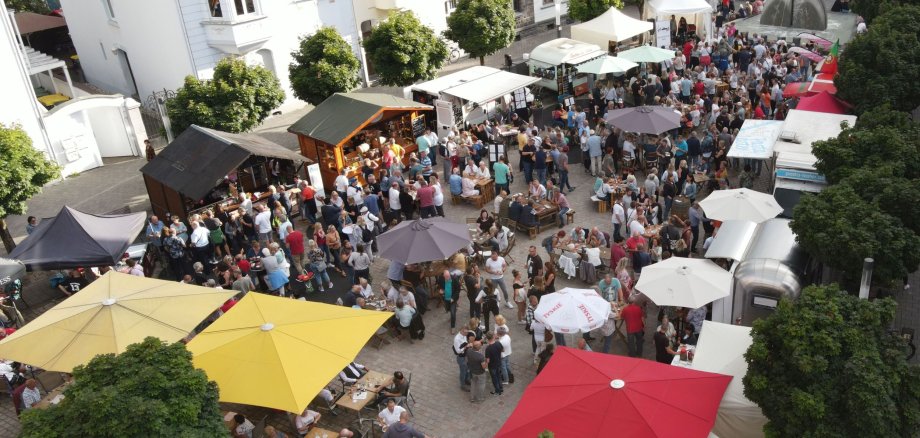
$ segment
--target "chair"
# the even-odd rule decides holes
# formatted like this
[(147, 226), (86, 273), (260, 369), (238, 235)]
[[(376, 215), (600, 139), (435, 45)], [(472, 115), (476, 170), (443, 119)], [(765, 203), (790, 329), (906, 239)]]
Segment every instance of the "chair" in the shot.
[(412, 372), (407, 376), (407, 380), (406, 395), (399, 397), (395, 397), (396, 405), (404, 407), (408, 411), (410, 415), (414, 416), (410, 406), (409, 407), (410, 402), (415, 403), (414, 395), (413, 397), (411, 393)]
[(656, 169), (659, 164), (659, 157), (657, 151), (650, 152), (645, 152), (645, 171), (648, 172), (655, 167)]
[(567, 219), (567, 223), (570, 224), (574, 223), (575, 211), (574, 209), (570, 209), (566, 214)]
[(477, 224), (477, 222), (478, 218), (466, 218), (466, 224)]
[(622, 159), (622, 165), (621, 169), (627, 170), (631, 173), (635, 172), (634, 171), (635, 163), (635, 158), (632, 156), (624, 156)]
[(264, 430), (266, 425), (267, 415), (263, 415), (259, 421), (254, 424), (256, 428), (252, 432), (252, 438), (261, 438), (264, 434)]
[(516, 240), (514, 234), (509, 233), (509, 240), (507, 248), (505, 250), (500, 252), (500, 256), (506, 259), (512, 263), (516, 262), (511, 255), (511, 250), (513, 249)]
[(603, 213), (607, 211), (607, 202), (600, 199), (595, 195), (592, 195), (590, 199), (591, 199), (591, 201), (595, 202), (597, 206), (598, 212)]

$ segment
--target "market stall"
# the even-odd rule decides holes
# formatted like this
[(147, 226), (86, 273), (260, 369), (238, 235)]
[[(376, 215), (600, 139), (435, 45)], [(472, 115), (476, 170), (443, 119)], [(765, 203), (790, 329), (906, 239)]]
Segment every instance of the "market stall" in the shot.
[(321, 178), (325, 186), (331, 187), (342, 169), (346, 169), (346, 175), (363, 181), (361, 168), (366, 158), (379, 165), (382, 158), (382, 150), (391, 139), (403, 149), (403, 162), (407, 164), (410, 153), (417, 151), (416, 138), (424, 133), (427, 124), (424, 112), (432, 110), (431, 106), (386, 94), (372, 93), (335, 93), (288, 128), (289, 132), (297, 135), (301, 154), (319, 164)]
[(607, 56), (607, 52), (596, 45), (565, 38), (558, 38), (539, 45), (530, 52), (528, 62), (531, 76), (540, 78), (538, 85), (557, 91), (560, 96), (578, 96), (589, 93), (593, 84), (591, 75), (584, 73), (579, 73), (577, 69), (579, 65), (603, 56)]
[(284, 188), (292, 187), (294, 178), (301, 170), (302, 164), (309, 161), (295, 152), (261, 137), (250, 134), (233, 134), (192, 125), (179, 136), (141, 169), (154, 214), (164, 217), (168, 213), (184, 218), (208, 208), (218, 206), (226, 212), (236, 211), (240, 190), (252, 194), (253, 203), (269, 198), (269, 185)]
[(676, 33), (678, 43), (682, 43), (687, 38), (692, 38), (694, 34), (700, 39), (706, 41), (714, 40), (715, 36), (713, 31), (712, 16), (714, 8), (705, 0), (651, 0), (645, 2), (642, 15), (645, 20), (668, 21), (673, 17), (677, 22), (677, 30), (669, 29), (672, 33)]
[(613, 52), (617, 44), (652, 30), (652, 23), (630, 17), (612, 6), (608, 11), (589, 21), (571, 26), (571, 33), (572, 39), (596, 45), (609, 51)]
[(413, 100), (424, 103), (433, 103), (436, 108), (438, 137), (443, 137), (450, 128), (458, 125), (477, 124), (489, 119), (496, 119), (497, 114), (524, 110), (518, 114), (525, 118), (529, 103), (533, 101), (533, 97), (527, 87), (540, 79), (484, 66), (475, 66), (412, 86), (411, 91)]

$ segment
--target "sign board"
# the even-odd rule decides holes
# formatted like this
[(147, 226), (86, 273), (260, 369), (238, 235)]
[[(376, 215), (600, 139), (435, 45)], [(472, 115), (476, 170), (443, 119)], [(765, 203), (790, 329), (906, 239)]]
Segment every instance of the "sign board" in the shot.
[(785, 169), (777, 169), (774, 175), (778, 178), (790, 179), (793, 180), (826, 184), (827, 182), (825, 177), (819, 173), (799, 170)]
[(321, 196), (325, 198), (326, 194), (325, 194), (322, 176), (319, 163), (309, 164), (306, 168), (308, 176), (309, 183), (315, 188), (316, 195)]
[(660, 21), (655, 21), (655, 29), (656, 47), (661, 48), (666, 48), (670, 47), (670, 35), (671, 37), (670, 20), (664, 20)]
[(727, 155), (730, 158), (743, 158), (764, 160), (773, 157), (774, 146), (784, 126), (784, 121), (766, 120), (746, 120), (740, 129)]
[(500, 143), (498, 144), (491, 144), (488, 146), (489, 152), (489, 158), (490, 162), (498, 161), (498, 157), (505, 154), (505, 145)]
[(445, 100), (437, 99), (434, 102), (436, 114), (437, 126), (437, 133), (439, 138), (443, 138), (451, 134), (451, 130), (455, 125), (453, 106), (451, 102)]

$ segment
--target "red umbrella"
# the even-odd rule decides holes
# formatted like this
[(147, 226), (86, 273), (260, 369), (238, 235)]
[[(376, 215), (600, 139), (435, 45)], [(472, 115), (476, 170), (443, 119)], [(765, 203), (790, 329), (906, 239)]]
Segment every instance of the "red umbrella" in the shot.
[(496, 437), (534, 437), (544, 430), (551, 430), (561, 437), (621, 436), (634, 438), (695, 437), (706, 438), (713, 427), (719, 404), (732, 377), (662, 364), (652, 361), (616, 355), (588, 352), (559, 346), (548, 364), (526, 390), (521, 400)]
[(810, 84), (809, 82), (793, 82), (786, 85), (783, 90), (783, 97), (787, 98), (812, 95), (813, 93), (809, 92), (808, 88)]
[(823, 91), (815, 95), (801, 98), (794, 109), (801, 110), (837, 114), (848, 114), (851, 106), (845, 102), (842, 101), (826, 91)]
[(836, 94), (837, 90), (834, 84), (834, 75), (829, 74), (819, 73), (814, 78), (808, 87), (808, 91), (815, 94), (824, 91), (832, 94)]

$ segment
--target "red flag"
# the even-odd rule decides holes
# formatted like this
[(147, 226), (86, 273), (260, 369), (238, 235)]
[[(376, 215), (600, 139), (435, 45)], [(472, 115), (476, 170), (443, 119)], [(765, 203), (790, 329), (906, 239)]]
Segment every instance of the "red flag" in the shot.
[(821, 67), (820, 72), (826, 74), (834, 76), (838, 70), (839, 44), (839, 40), (831, 47), (829, 55), (825, 59)]

